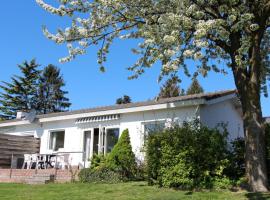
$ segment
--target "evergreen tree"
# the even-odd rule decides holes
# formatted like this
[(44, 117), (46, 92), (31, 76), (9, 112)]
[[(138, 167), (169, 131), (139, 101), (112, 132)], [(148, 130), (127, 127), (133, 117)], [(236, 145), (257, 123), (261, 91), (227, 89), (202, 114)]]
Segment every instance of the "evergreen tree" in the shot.
[(120, 170), (123, 174), (124, 176), (128, 178), (132, 178), (135, 174), (136, 166), (135, 155), (132, 150), (132, 146), (131, 146), (129, 133), (128, 129), (127, 129), (122, 132), (122, 133), (119, 140), (112, 150), (107, 159), (107, 163), (110, 168), (114, 170)]
[(168, 79), (160, 89), (160, 92), (158, 96), (160, 98), (167, 98), (180, 96), (184, 94), (184, 90), (183, 89), (181, 90), (179, 85), (180, 81), (177, 75), (172, 75), (170, 79)]
[(65, 111), (67, 110), (65, 109), (70, 107), (71, 103), (69, 103), (69, 99), (65, 96), (68, 92), (62, 89), (65, 85), (63, 78), (60, 73), (60, 69), (52, 65), (47, 65), (49, 66), (45, 67), (40, 77), (39, 83), (38, 100), (39, 100), (38, 107), (38, 112), (42, 114), (50, 113), (55, 112), (60, 112)]
[(28, 112), (32, 110), (36, 110), (37, 106), (37, 91), (36, 89), (38, 85), (38, 81), (40, 72), (37, 68), (39, 66), (34, 59), (30, 61), (30, 63), (26, 61), (19, 65), (18, 66), (23, 76), (13, 76), (11, 79), (11, 83), (5, 82), (1, 82), (4, 84), (0, 86), (0, 88), (4, 91), (0, 93), (0, 117), (6, 119), (12, 119), (16, 117), (16, 112), (21, 111)]
[(116, 104), (124, 104), (131, 103), (132, 102), (131, 98), (127, 95), (123, 95), (125, 96), (119, 98), (116, 100)]
[(195, 94), (204, 93), (204, 90), (197, 79), (195, 77), (192, 81), (192, 82), (189, 88), (188, 89), (186, 94), (188, 95)]

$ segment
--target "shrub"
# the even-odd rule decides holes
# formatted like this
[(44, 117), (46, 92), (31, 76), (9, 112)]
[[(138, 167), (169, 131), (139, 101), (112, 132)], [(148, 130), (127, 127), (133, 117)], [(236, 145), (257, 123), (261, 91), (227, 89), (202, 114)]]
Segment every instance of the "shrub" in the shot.
[(85, 183), (118, 183), (122, 181), (123, 180), (120, 174), (108, 168), (104, 167), (101, 167), (97, 168), (93, 168), (95, 169), (90, 168), (82, 169), (79, 174), (79, 181)]
[(135, 156), (132, 150), (132, 147), (130, 141), (129, 133), (127, 129), (123, 131), (119, 140), (112, 150), (110, 154), (108, 156), (106, 160), (106, 166), (111, 169), (111, 170), (120, 172), (124, 178), (125, 177), (131, 179), (135, 177), (136, 167)]
[(97, 169), (101, 167), (106, 167), (106, 158), (108, 157), (102, 154), (94, 154), (92, 158), (91, 159), (91, 163), (90, 168), (93, 169)]
[(213, 180), (224, 177), (223, 171), (228, 167), (229, 161), (227, 158), (228, 153), (227, 148), (227, 132), (225, 128), (223, 132), (220, 132), (217, 128), (213, 129), (207, 128), (196, 121), (191, 123), (186, 123), (181, 127), (176, 126), (176, 127), (159, 132), (153, 133), (148, 137), (146, 148), (146, 152), (148, 180), (149, 184), (157, 183), (161, 186), (170, 187), (186, 188), (203, 187), (212, 187), (213, 183)]
[(230, 151), (228, 155), (229, 162), (229, 166), (228, 168), (224, 170), (224, 174), (232, 179), (238, 180), (239, 179), (245, 175), (245, 143), (244, 138), (239, 137), (232, 141), (231, 142), (231, 147)]

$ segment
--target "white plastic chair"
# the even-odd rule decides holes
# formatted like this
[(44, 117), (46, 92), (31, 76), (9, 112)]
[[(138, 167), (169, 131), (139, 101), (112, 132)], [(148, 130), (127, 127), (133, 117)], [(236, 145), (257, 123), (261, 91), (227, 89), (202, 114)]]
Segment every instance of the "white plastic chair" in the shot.
[(61, 168), (62, 169), (70, 169), (71, 160), (70, 155), (71, 154), (62, 154), (58, 156), (57, 157), (57, 167)]
[(31, 154), (24, 154), (24, 161), (22, 167), (22, 169), (25, 169), (26, 166), (26, 169), (31, 169), (32, 163), (32, 159)]
[(36, 161), (36, 169), (41, 169), (41, 165), (42, 163), (45, 169), (47, 168), (46, 163), (46, 155), (38, 155)]

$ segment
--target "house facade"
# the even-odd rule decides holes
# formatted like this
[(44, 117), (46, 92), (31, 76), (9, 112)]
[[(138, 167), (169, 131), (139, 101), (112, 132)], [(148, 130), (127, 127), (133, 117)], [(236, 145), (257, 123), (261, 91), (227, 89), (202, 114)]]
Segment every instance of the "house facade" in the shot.
[(229, 140), (243, 136), (243, 124), (240, 103), (234, 90), (183, 96), (156, 100), (143, 102), (101, 107), (65, 112), (33, 116), (26, 113), (19, 113), (17, 119), (0, 122), (0, 134), (21, 135), (33, 135), (40, 139), (40, 153), (47, 154), (57, 152), (70, 152), (72, 165), (84, 165), (95, 153), (100, 154), (105, 154), (110, 152), (117, 141), (123, 130), (128, 129), (130, 136), (132, 148), (138, 160), (143, 160), (144, 156), (143, 148), (145, 137), (149, 131), (159, 128), (169, 127), (173, 124), (177, 124), (181, 125), (184, 121), (190, 121), (198, 118), (202, 123), (210, 127), (214, 127), (220, 123), (226, 124), (229, 132)]

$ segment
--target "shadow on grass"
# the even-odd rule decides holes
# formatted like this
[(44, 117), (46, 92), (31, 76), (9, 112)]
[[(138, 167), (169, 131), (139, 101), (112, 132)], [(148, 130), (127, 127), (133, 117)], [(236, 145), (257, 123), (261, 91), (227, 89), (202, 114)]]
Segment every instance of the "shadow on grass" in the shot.
[(246, 199), (253, 200), (270, 200), (270, 193), (248, 193), (244, 195), (248, 198)]
[(194, 193), (191, 191), (189, 191), (184, 194), (186, 195), (192, 195)]

